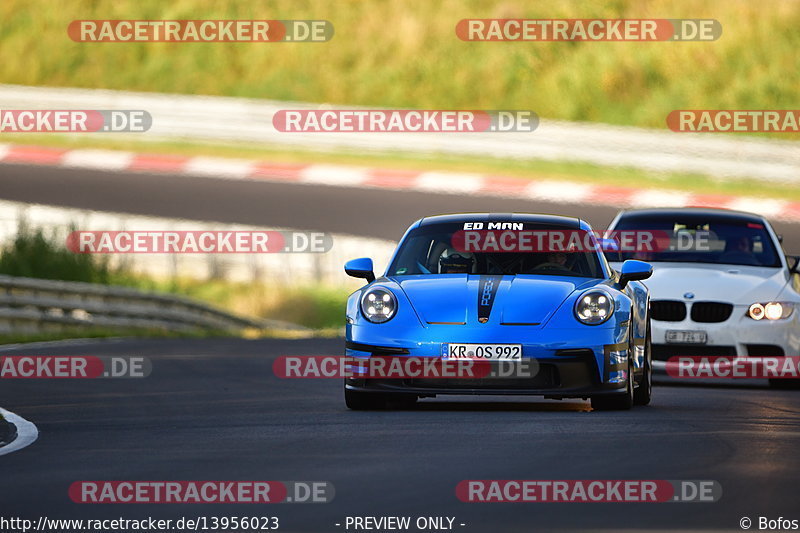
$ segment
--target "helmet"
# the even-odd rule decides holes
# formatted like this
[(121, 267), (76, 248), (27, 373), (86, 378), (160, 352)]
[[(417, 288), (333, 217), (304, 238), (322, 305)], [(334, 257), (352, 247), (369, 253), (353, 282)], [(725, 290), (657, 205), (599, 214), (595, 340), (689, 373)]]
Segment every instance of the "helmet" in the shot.
[(439, 261), (439, 273), (471, 273), (474, 262), (475, 262), (473, 254), (468, 252), (463, 252), (451, 249), (447, 249), (441, 254)]

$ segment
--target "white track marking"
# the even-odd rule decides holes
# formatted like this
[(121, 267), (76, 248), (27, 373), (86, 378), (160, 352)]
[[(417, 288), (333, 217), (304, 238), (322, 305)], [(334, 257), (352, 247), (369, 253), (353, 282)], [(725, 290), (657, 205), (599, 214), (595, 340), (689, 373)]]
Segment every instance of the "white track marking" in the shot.
[(440, 192), (451, 193), (472, 194), (477, 192), (484, 186), (484, 180), (483, 176), (477, 174), (440, 172), (424, 172), (417, 177), (414, 183), (413, 189), (430, 192)]
[(368, 178), (368, 169), (360, 167), (350, 167), (346, 166), (314, 164), (308, 166), (301, 170), (300, 175), (300, 180), (305, 183), (309, 183), (333, 186), (346, 186), (354, 187), (362, 185)]
[(751, 212), (760, 214), (765, 216), (771, 218), (782, 212), (786, 202), (780, 200), (761, 198), (751, 198), (743, 197), (735, 199), (728, 203), (725, 207), (731, 209)]
[(638, 207), (674, 207), (676, 208), (688, 206), (690, 202), (690, 195), (685, 193), (671, 191), (653, 190), (644, 190), (633, 194), (629, 201), (631, 206)]
[(186, 174), (207, 177), (235, 179), (244, 179), (249, 177), (253, 172), (255, 168), (255, 162), (248, 160), (208, 157), (194, 157), (189, 160), (184, 168), (184, 173)]
[(37, 440), (39, 432), (36, 426), (32, 423), (15, 414), (0, 407), (0, 412), (8, 422), (13, 423), (17, 429), (17, 438), (9, 444), (0, 448), (0, 456), (15, 452), (28, 446)]
[(129, 168), (134, 159), (135, 154), (131, 152), (105, 150), (83, 149), (75, 149), (65, 153), (62, 160), (62, 165), (68, 167), (85, 168), (117, 171)]
[(552, 201), (562, 203), (585, 203), (586, 199), (592, 194), (594, 188), (590, 185), (577, 183), (550, 181), (542, 181), (540, 182), (532, 182), (527, 188), (527, 197), (537, 200), (546, 201)]

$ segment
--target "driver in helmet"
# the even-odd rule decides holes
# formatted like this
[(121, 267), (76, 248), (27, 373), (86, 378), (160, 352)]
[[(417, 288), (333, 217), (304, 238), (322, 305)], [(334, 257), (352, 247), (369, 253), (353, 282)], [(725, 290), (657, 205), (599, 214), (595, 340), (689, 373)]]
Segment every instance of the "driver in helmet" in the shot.
[(567, 253), (563, 251), (555, 251), (547, 254), (546, 263), (558, 265), (563, 267), (568, 268), (566, 265), (567, 261)]
[(442, 254), (439, 260), (439, 272), (443, 274), (454, 273), (472, 273), (473, 267), (475, 260), (473, 254), (468, 252), (463, 252), (451, 249), (447, 249)]

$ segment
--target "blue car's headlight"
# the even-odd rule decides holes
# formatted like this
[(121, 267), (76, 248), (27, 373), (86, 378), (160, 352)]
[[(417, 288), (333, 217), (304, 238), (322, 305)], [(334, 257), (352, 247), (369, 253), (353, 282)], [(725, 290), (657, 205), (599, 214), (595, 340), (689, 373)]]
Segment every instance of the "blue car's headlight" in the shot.
[(610, 318), (614, 310), (614, 302), (612, 297), (604, 291), (596, 290), (591, 290), (581, 295), (576, 302), (575, 307), (575, 314), (579, 321), (589, 325), (595, 325), (603, 323)]
[(374, 288), (365, 292), (361, 299), (361, 309), (362, 313), (370, 322), (377, 323), (382, 323), (388, 321), (396, 314), (397, 308), (397, 299), (389, 290), (381, 288)]

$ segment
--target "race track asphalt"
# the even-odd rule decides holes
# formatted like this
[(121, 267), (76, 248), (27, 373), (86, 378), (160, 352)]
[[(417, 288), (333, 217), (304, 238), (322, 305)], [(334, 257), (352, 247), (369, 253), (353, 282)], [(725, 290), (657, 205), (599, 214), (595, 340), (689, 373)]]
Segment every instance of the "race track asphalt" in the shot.
[[(340, 187), (252, 180), (232, 180), (140, 173), (130, 173), (56, 167), (2, 164), (0, 168), (0, 199), (124, 213), (323, 231), (398, 240), (413, 221), (424, 216), (447, 213), (470, 212), (516, 212), (560, 214), (584, 218), (597, 230), (605, 229), (619, 209), (615, 206), (560, 203), (498, 197)], [(776, 231), (784, 234), (786, 252), (800, 254), (800, 237), (795, 224), (775, 222)]]
[[(283, 531), (343, 531), (345, 516), (453, 516), (460, 532), (653, 529), (666, 531), (711, 529), (735, 531), (742, 516), (796, 517), (800, 405), (796, 391), (775, 391), (758, 382), (742, 386), (656, 386), (653, 405), (626, 412), (591, 412), (583, 400), (452, 398), (424, 399), (414, 411), (352, 412), (344, 407), (340, 380), (281, 380), (272, 374), (272, 362), (278, 355), (326, 355), (342, 353), (341, 339), (286, 340), (110, 340), (1, 350), (0, 355), (134, 355), (149, 357), (154, 367), (149, 378), (121, 380), (3, 380), (0, 405), (38, 424), (40, 439), (25, 449), (0, 458), (2, 516), (80, 518), (215, 516), (279, 516)], [(224, 505), (93, 505), (72, 503), (66, 493), (71, 483), (80, 480), (325, 480), (335, 484), (335, 500), (326, 504)], [(717, 480), (723, 488), (722, 498), (716, 503), (464, 503), (455, 498), (455, 484), (464, 479), (634, 479)]]

